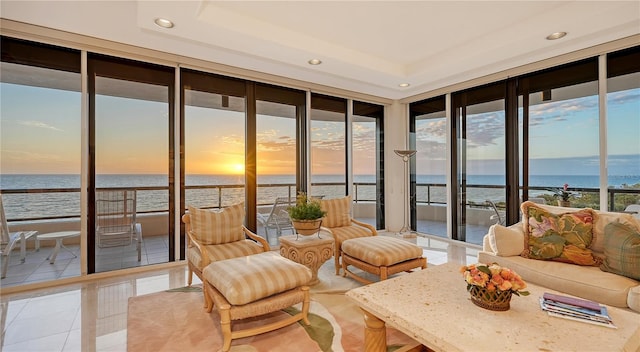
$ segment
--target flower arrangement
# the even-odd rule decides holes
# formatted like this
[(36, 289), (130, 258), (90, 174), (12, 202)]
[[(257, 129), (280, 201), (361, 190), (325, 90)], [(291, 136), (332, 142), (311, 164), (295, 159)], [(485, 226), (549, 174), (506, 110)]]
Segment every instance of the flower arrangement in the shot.
[(558, 196), (561, 197), (562, 201), (569, 201), (569, 197), (573, 194), (572, 192), (568, 191), (569, 186), (566, 182), (562, 188), (552, 189), (550, 189), (550, 191), (554, 192), (554, 196)]
[(467, 284), (467, 289), (470, 293), (474, 285), (484, 288), (490, 292), (502, 292), (511, 291), (512, 294), (525, 296), (529, 295), (529, 291), (521, 291), (526, 288), (526, 284), (519, 275), (510, 269), (502, 267), (495, 263), (488, 265), (479, 263), (466, 266), (462, 266), (460, 270)]

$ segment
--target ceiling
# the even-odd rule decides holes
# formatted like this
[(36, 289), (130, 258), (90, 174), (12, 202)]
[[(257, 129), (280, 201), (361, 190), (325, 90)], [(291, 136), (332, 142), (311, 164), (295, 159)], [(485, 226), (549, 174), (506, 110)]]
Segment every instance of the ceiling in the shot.
[[(3, 18), (190, 57), (391, 99), (400, 99), (449, 85), (640, 33), (640, 1), (151, 1), (57, 1), (1, 0), (0, 14)], [(159, 27), (153, 23), (158, 16), (172, 20), (176, 25), (170, 29)], [(554, 41), (545, 40), (546, 35), (558, 31), (568, 32), (567, 37)], [(307, 62), (315, 57), (323, 63), (314, 67)], [(409, 83), (410, 87), (399, 87), (400, 83)]]

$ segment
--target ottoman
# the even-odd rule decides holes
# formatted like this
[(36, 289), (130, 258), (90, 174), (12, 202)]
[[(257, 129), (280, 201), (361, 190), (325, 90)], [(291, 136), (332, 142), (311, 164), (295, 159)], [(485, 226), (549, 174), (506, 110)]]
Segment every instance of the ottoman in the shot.
[[(267, 252), (258, 254), (213, 262), (203, 269), (203, 288), (207, 312), (211, 312), (214, 307), (219, 311), (221, 327), (223, 338), (223, 351), (229, 351), (232, 339), (251, 336), (275, 330), (301, 320), (310, 325), (307, 317), (309, 308), (309, 289), (307, 285), (312, 276), (310, 269), (303, 265), (285, 258), (274, 252)], [(271, 323), (248, 329), (231, 331), (231, 321), (259, 316), (277, 311), (299, 303), (302, 303), (301, 313)]]
[(426, 269), (426, 258), (424, 258), (422, 249), (418, 246), (400, 239), (386, 236), (374, 236), (370, 237), (355, 238), (347, 240), (342, 243), (342, 267), (344, 271), (343, 276), (349, 276), (363, 283), (368, 284), (372, 282), (348, 270), (348, 266), (351, 265), (369, 273), (379, 276), (381, 280), (385, 280), (390, 275), (404, 271), (409, 271), (418, 267)]

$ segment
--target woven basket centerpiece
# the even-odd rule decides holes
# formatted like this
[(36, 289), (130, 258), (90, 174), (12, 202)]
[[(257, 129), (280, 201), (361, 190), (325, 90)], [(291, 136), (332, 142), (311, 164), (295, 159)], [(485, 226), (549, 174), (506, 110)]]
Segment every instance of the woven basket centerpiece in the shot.
[(512, 291), (509, 290), (505, 291), (500, 291), (496, 290), (492, 291), (488, 291), (486, 288), (478, 286), (472, 286), (469, 291), (471, 296), (471, 300), (474, 304), (478, 306), (489, 310), (498, 311), (506, 311), (510, 309), (510, 302), (512, 295)]

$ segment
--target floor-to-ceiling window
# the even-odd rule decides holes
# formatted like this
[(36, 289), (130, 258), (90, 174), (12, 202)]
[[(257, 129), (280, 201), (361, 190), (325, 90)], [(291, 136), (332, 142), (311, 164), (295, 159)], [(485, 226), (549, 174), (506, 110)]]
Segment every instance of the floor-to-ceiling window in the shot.
[[(40, 252), (35, 251), (35, 236), (27, 240), (27, 251), (23, 262), (19, 243), (2, 264), (5, 275), (1, 281), (1, 286), (18, 285), (80, 275), (80, 212), (81, 134), (81, 100), (80, 51), (3, 37), (0, 45), (2, 52), (0, 67), (0, 185), (3, 206), (10, 231), (35, 230), (39, 235), (57, 233), (64, 237), (63, 230), (68, 236), (63, 239), (66, 246), (51, 260), (45, 260), (52, 255), (56, 239), (42, 240)], [(2, 242), (2, 250), (8, 244)]]
[(299, 126), (305, 118), (306, 94), (302, 91), (262, 84), (256, 84), (255, 88), (256, 106), (256, 117), (255, 158), (257, 178), (257, 210), (256, 217), (258, 234), (269, 240), (271, 244), (278, 244), (278, 236), (294, 234), (289, 222), (286, 208), (295, 201), (297, 189), (296, 178), (298, 167), (297, 156), (300, 152), (297, 140)]
[(335, 198), (346, 195), (349, 191), (347, 187), (347, 180), (346, 131), (347, 99), (312, 93), (311, 98), (311, 124), (310, 128), (311, 154), (311, 187), (310, 194), (327, 198)]
[(99, 272), (164, 262), (173, 260), (173, 158), (173, 99), (174, 69), (145, 63), (92, 54), (88, 57), (89, 99), (89, 137), (90, 142), (89, 173), (89, 272)]
[(447, 238), (446, 204), (447, 200), (446, 193), (446, 178), (448, 165), (447, 144), (447, 127), (445, 101), (445, 97), (441, 96), (410, 104), (410, 138), (411, 148), (417, 151), (415, 155), (415, 183), (411, 185), (413, 190), (410, 194), (415, 195), (411, 201), (412, 214), (411, 219), (412, 228), (414, 228), (419, 232)]
[(224, 207), (245, 201), (245, 177), (246, 115), (245, 82), (241, 80), (184, 69), (181, 69), (184, 108), (183, 113), (182, 143), (184, 148), (183, 173), (183, 210), (188, 206), (211, 209)]
[(452, 173), (452, 179), (456, 192), (455, 203), (457, 232), (453, 233), (455, 239), (481, 245), (482, 239), (491, 224), (503, 222), (504, 215), (502, 211), (506, 202), (506, 166), (505, 162), (506, 142), (506, 123), (505, 112), (506, 82), (500, 82), (453, 94), (453, 109), (455, 130), (456, 173)]
[(622, 211), (632, 204), (640, 204), (640, 194), (627, 192), (637, 192), (640, 188), (640, 50), (640, 46), (629, 49), (607, 54), (607, 149), (609, 198), (608, 203), (611, 210)]
[(353, 216), (358, 220), (369, 223), (379, 229), (385, 228), (384, 215), (384, 184), (383, 135), (384, 127), (383, 123), (384, 111), (383, 106), (364, 102), (353, 101), (352, 136), (351, 140), (353, 159), (352, 165), (354, 182), (353, 197), (355, 201), (353, 212)]
[(562, 200), (559, 194), (566, 184), (570, 193), (569, 201), (572, 206), (599, 209), (599, 119), (598, 96), (598, 66), (596, 57), (523, 76), (518, 79), (521, 122), (521, 134), (527, 137), (522, 140), (523, 146), (521, 160), (523, 167), (522, 177), (523, 189), (521, 197), (550, 204)]

